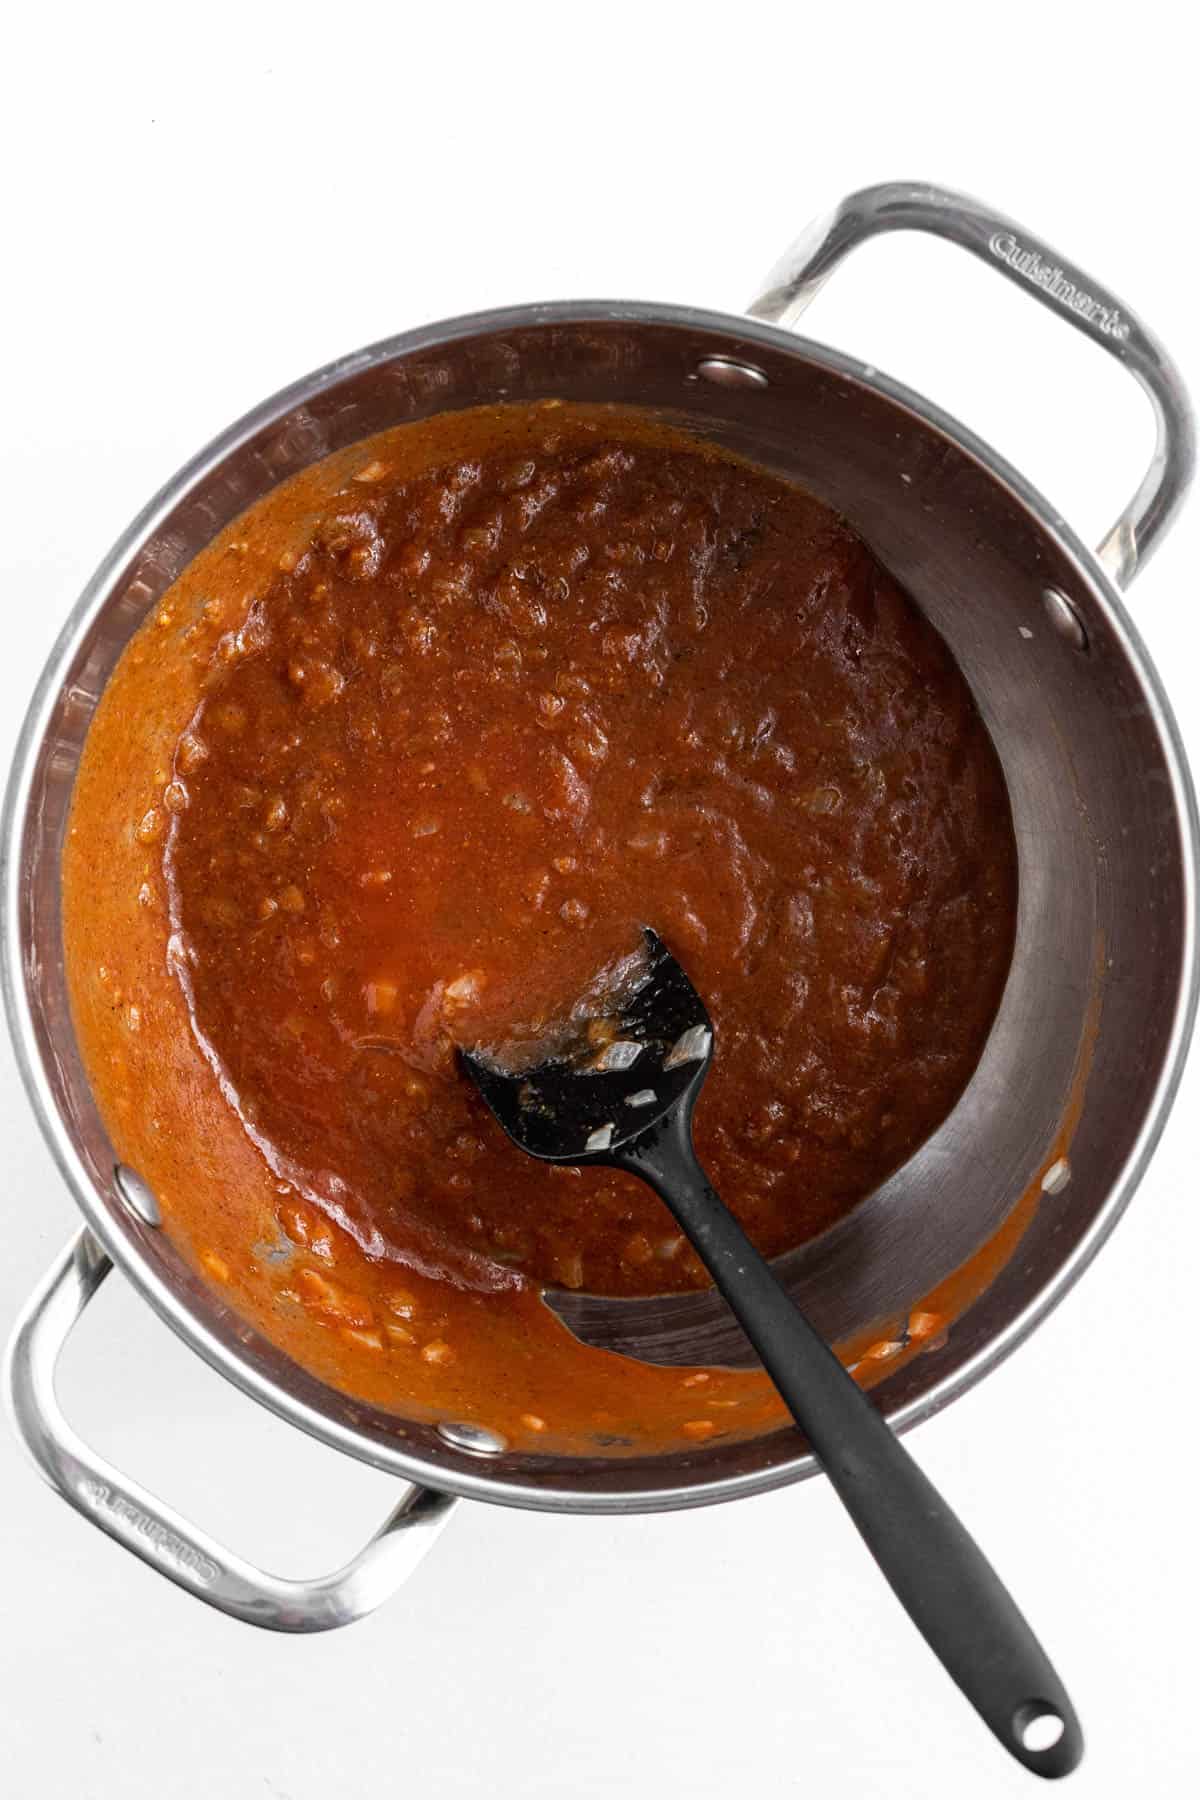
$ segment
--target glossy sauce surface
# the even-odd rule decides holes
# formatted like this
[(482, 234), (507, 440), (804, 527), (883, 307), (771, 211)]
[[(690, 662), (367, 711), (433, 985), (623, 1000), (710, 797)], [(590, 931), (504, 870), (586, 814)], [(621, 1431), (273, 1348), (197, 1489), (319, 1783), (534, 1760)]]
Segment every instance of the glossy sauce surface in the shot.
[[(174, 1031), (185, 1017), (205, 1114), (234, 1128), (264, 1174), (280, 1257), (262, 1258), (262, 1199), (213, 1255), (225, 1280), (239, 1233), (262, 1323), (264, 1289), (293, 1328), (337, 1333), (368, 1360), (418, 1347), (428, 1373), (466, 1337), (549, 1282), (620, 1294), (688, 1288), (707, 1279), (648, 1189), (615, 1172), (559, 1172), (531, 1162), (502, 1138), (454, 1064), (454, 1045), (540, 1031), (652, 923), (684, 962), (713, 1014), (718, 1055), (697, 1115), (697, 1144), (722, 1194), (769, 1254), (820, 1232), (901, 1163), (947, 1114), (978, 1058), (1008, 970), (1015, 906), (1015, 847), (999, 763), (944, 644), (847, 527), (812, 498), (675, 433), (566, 407), (480, 416), (449, 456), (445, 429), (393, 456), (385, 439), (343, 460), (336, 483), (298, 509), (271, 497), (239, 523), (243, 544), (272, 543), (273, 560), (249, 586), (188, 590), (187, 680), (178, 682), (160, 787), (130, 826), (146, 872), (136, 903), (154, 912)], [(66, 936), (85, 1050), (101, 1102), (116, 1091), (106, 1016), (93, 994), (99, 909), (70, 877)], [(119, 703), (153, 700), (160, 673), (122, 668)], [(87, 795), (105, 789), (102, 771), (84, 769), (71, 840), (88, 838)], [(195, 1245), (205, 1224), (182, 1193), (169, 1204)]]
[(367, 463), (292, 570), (280, 570), (238, 631), (219, 643), (207, 691), (176, 753), (165, 847), (175, 966), (214, 1070), (275, 1173), (350, 1231), (364, 1249), (487, 1290), (522, 1276), (610, 1293), (676, 1289), (706, 1280), (653, 1196), (627, 1175), (536, 1166), (497, 1133), (454, 1061), (454, 1046), (542, 1030), (651, 923), (684, 961), (712, 1010), (718, 1053), (697, 1119), (698, 1145), (718, 1187), (770, 1253), (826, 1226), (909, 1154), (947, 1112), (978, 1056), (1005, 974), (1012, 930), (1013, 843), (999, 767), (966, 689), (940, 641), (858, 541), (822, 506), (758, 474), (709, 456), (549, 431), (530, 455), (480, 454), (399, 482)]

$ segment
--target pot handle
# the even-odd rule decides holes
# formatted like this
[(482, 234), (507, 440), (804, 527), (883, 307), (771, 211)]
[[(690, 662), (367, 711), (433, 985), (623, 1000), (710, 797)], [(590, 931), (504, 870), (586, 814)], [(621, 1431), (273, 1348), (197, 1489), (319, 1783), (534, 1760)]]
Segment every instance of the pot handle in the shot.
[(190, 1593), (228, 1615), (260, 1627), (294, 1633), (322, 1631), (346, 1624), (372, 1611), (402, 1585), (441, 1530), (454, 1503), (454, 1497), (412, 1485), (374, 1538), (335, 1573), (309, 1580), (293, 1580), (265, 1573), (220, 1545), (103, 1460), (76, 1435), (61, 1412), (54, 1390), (54, 1368), (73, 1327), (113, 1264), (89, 1230), (83, 1228), (59, 1257), (20, 1316), (9, 1350), (6, 1385), (15, 1423), (41, 1474), (60, 1495), (98, 1527)]
[(847, 253), (873, 236), (900, 229), (924, 231), (958, 244), (1059, 313), (1126, 366), (1148, 394), (1156, 417), (1156, 445), (1150, 466), (1137, 492), (1098, 547), (1097, 555), (1106, 572), (1119, 588), (1126, 587), (1166, 532), (1190, 484), (1195, 464), (1195, 427), (1188, 396), (1175, 365), (1158, 340), (1121, 301), (1027, 230), (970, 198), (939, 186), (900, 182), (867, 187), (845, 198), (832, 212), (812, 223), (769, 273), (763, 291), (747, 310), (753, 317), (784, 326), (793, 325)]

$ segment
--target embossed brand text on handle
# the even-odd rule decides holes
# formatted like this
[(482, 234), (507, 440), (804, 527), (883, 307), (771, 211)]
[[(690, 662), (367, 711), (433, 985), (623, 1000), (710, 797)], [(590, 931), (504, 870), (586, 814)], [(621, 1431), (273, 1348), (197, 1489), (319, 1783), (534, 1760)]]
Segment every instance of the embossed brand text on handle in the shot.
[(998, 259), (1065, 308), (1078, 314), (1114, 340), (1124, 342), (1130, 336), (1130, 325), (1121, 316), (1118, 308), (1083, 291), (1059, 266), (1045, 262), (1037, 251), (1024, 247), (1010, 231), (997, 231), (989, 239), (989, 249)]
[(207, 1587), (222, 1573), (219, 1565), (124, 1495), (101, 1482), (89, 1480), (82, 1484), (83, 1491), (96, 1510), (107, 1514), (123, 1528), (122, 1535), (135, 1534), (146, 1542), (158, 1559), (188, 1573), (194, 1581)]

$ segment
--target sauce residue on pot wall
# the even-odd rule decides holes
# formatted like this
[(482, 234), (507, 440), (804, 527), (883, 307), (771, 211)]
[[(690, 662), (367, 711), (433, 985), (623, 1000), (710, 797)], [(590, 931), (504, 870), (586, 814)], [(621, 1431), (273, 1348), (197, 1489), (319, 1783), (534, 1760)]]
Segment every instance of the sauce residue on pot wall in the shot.
[(619, 1294), (695, 1287), (704, 1277), (648, 1190), (609, 1172), (558, 1173), (530, 1163), (495, 1133), (452, 1063), (455, 1037), (538, 1029), (649, 919), (683, 957), (714, 1013), (719, 1051), (697, 1132), (719, 1187), (769, 1253), (820, 1232), (911, 1153), (952, 1106), (977, 1059), (1001, 991), (1012, 939), (1016, 856), (999, 764), (943, 643), (844, 525), (812, 499), (667, 427), (610, 408), (492, 408), (404, 427), (309, 469), (239, 520), (186, 571), (132, 643), (101, 701), (79, 776), (65, 857), (66, 946), (79, 1043), (117, 1153), (153, 1186), (171, 1234), (233, 1306), (322, 1379), (387, 1408), (481, 1419), (527, 1447), (664, 1446), (762, 1430), (781, 1414), (761, 1374), (653, 1368), (575, 1344), (538, 1300), (543, 1280)]

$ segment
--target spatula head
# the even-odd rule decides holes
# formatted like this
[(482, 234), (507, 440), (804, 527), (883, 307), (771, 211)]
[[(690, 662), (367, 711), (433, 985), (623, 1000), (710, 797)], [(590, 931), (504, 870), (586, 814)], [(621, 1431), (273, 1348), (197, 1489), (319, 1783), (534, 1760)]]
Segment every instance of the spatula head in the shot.
[(459, 1058), (501, 1126), (518, 1146), (541, 1160), (578, 1164), (607, 1162), (624, 1145), (655, 1127), (683, 1098), (694, 1096), (706, 1075), (713, 1051), (713, 1031), (707, 1010), (683, 969), (652, 929), (644, 928), (645, 965), (623, 989), (615, 1007), (578, 1020), (578, 1029), (541, 1062), (523, 1063), (509, 1055), (505, 1046), (460, 1048)]

